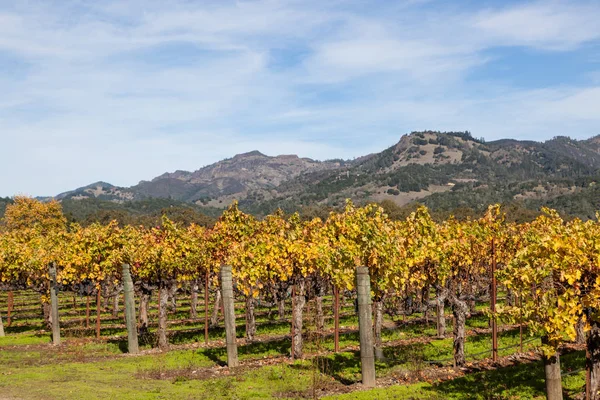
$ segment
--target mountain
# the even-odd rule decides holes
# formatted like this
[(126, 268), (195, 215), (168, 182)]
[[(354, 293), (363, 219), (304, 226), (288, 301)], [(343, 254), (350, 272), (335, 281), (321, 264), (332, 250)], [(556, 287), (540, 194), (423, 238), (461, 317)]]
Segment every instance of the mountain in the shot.
[(81, 187), (71, 191), (61, 193), (54, 197), (56, 200), (72, 199), (77, 200), (88, 198), (96, 198), (105, 200), (124, 199), (133, 200), (133, 195), (127, 195), (124, 193), (131, 193), (123, 188), (119, 188), (106, 182), (99, 181), (83, 187)]
[(318, 171), (325, 171), (339, 168), (345, 163), (341, 161), (329, 161), (321, 162), (306, 158), (300, 158), (295, 155), (281, 155), (274, 157), (269, 157), (256, 150), (248, 153), (240, 154), (233, 157), (202, 168), (194, 172), (178, 171), (171, 173), (166, 173), (150, 181), (143, 181), (130, 189), (138, 195), (144, 197), (169, 197), (179, 200), (190, 202), (200, 202), (205, 205), (216, 206), (224, 202), (228, 203), (234, 199), (246, 198), (249, 192), (260, 191), (265, 193), (276, 192), (279, 185), (302, 174)]
[(274, 157), (267, 156), (256, 150), (226, 159), (192, 172), (178, 170), (172, 173), (166, 173), (148, 181), (142, 181), (136, 185), (128, 188), (117, 187), (105, 182), (98, 182), (55, 196), (57, 200), (95, 198), (117, 202), (132, 201), (154, 198), (167, 198), (180, 201), (212, 206), (218, 206), (235, 199), (245, 199), (250, 191), (260, 191), (264, 193), (277, 192), (277, 187), (283, 182), (297, 177), (302, 174), (337, 169), (348, 163), (342, 160), (318, 161), (307, 158), (301, 158), (296, 155), (281, 155)]
[(289, 212), (305, 207), (339, 207), (347, 197), (359, 202), (375, 201), (402, 207), (418, 201), (436, 210), (453, 210), (461, 208), (481, 210), (492, 202), (517, 203), (526, 208), (535, 209), (543, 205), (552, 205), (568, 213), (589, 219), (600, 205), (596, 184), (600, 179), (600, 137), (583, 140), (573, 140), (567, 137), (556, 137), (545, 142), (523, 141), (508, 139), (489, 142), (475, 138), (468, 132), (444, 132), (424, 131), (403, 135), (398, 143), (379, 153), (367, 155), (351, 161), (335, 160), (321, 162), (293, 155), (267, 156), (257, 151), (237, 155), (192, 172), (182, 171), (167, 173), (129, 188), (119, 188), (101, 181), (57, 196), (61, 200), (99, 199), (119, 203), (161, 198), (190, 203), (213, 210), (226, 207), (234, 198), (248, 211), (262, 216), (280, 207)]

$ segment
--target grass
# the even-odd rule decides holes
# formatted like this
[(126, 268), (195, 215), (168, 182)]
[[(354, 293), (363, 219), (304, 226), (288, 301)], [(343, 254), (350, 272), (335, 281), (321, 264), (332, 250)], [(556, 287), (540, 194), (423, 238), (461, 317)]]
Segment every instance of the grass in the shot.
[[(176, 351), (132, 357), (120, 355), (114, 347), (98, 344), (85, 345), (80, 349), (89, 359), (80, 362), (76, 361), (76, 351), (71, 348), (79, 345), (69, 344), (59, 349), (46, 348), (36, 351), (2, 351), (0, 357), (3, 367), (0, 376), (0, 390), (3, 395), (17, 398), (44, 399), (60, 398), (65, 399), (111, 399), (206, 398), (244, 399), (271, 398), (279, 393), (293, 393), (305, 391), (311, 379), (309, 372), (300, 371), (287, 364), (265, 367), (254, 370), (242, 371), (234, 376), (200, 379), (195, 379), (193, 372), (203, 368), (215, 368), (222, 371), (205, 351)], [(30, 357), (39, 360), (42, 356), (51, 361), (45, 365), (27, 362)], [(90, 353), (106, 358), (90, 360)]]
[[(143, 356), (129, 356), (124, 353), (126, 332), (121, 315), (115, 319), (110, 312), (102, 312), (102, 340), (95, 340), (95, 304), (91, 305), (90, 328), (84, 329), (85, 299), (80, 299), (73, 305), (72, 294), (61, 294), (61, 321), (63, 325), (64, 344), (56, 348), (50, 345), (50, 334), (44, 330), (37, 296), (26, 292), (16, 292), (12, 326), (6, 327), (6, 294), (0, 294), (0, 309), (4, 318), (7, 336), (0, 339), (0, 388), (3, 398), (54, 399), (105, 399), (164, 399), (177, 398), (256, 399), (311, 398), (329, 394), (329, 399), (544, 399), (543, 369), (539, 363), (525, 364), (466, 375), (441, 382), (445, 370), (451, 372), (452, 339), (437, 339), (433, 317), (427, 325), (418, 313), (405, 318), (404, 322), (386, 318), (386, 326), (398, 325), (393, 329), (383, 329), (384, 360), (376, 363), (377, 375), (382, 383), (399, 381), (404, 383), (366, 391), (360, 391), (360, 371), (357, 324), (352, 304), (342, 308), (340, 343), (343, 352), (333, 354), (331, 299), (327, 298), (324, 305), (328, 334), (322, 336), (314, 334), (314, 305), (305, 316), (306, 339), (305, 352), (320, 355), (292, 363), (287, 357), (290, 351), (289, 322), (278, 320), (276, 311), (257, 306), (257, 331), (260, 341), (240, 345), (238, 349), (242, 367), (234, 371), (224, 368), (227, 353), (221, 342), (225, 335), (221, 327), (210, 328), (211, 348), (202, 348), (204, 333), (203, 318), (190, 321), (187, 301), (178, 301), (178, 311), (169, 314), (169, 342), (189, 348), (162, 353), (152, 349), (151, 343), (145, 344)], [(470, 334), (465, 344), (468, 361), (489, 357), (491, 338), (489, 333)], [(583, 372), (564, 377), (565, 397), (573, 399), (583, 388)], [(563, 371), (574, 370), (585, 364), (581, 352), (563, 356)], [(499, 334), (499, 348), (519, 345), (519, 330), (515, 329)], [(488, 320), (484, 315), (476, 314), (467, 320), (467, 330), (488, 328)], [(244, 337), (243, 303), (236, 304), (238, 337)], [(150, 320), (156, 321), (156, 303), (151, 303)], [(530, 350), (540, 343), (536, 340), (526, 344), (525, 349)], [(500, 351), (500, 356), (510, 354), (518, 349), (513, 348)], [(432, 367), (427, 361), (441, 360), (439, 367)], [(421, 375), (425, 371), (435, 371), (435, 376)], [(447, 329), (450, 334), (453, 326), (449, 318)]]
[[(99, 399), (132, 399), (209, 398), (222, 399), (297, 398), (310, 395), (315, 373), (310, 361), (287, 362), (248, 369), (227, 376), (225, 368), (220, 368), (209, 350), (191, 350), (133, 356), (122, 355), (114, 344), (70, 342), (57, 350), (47, 345), (30, 351), (6, 347), (2, 340), (0, 386), (3, 396), (36, 399), (76, 399), (80, 398)], [(474, 374), (440, 383), (423, 382), (407, 385), (397, 385), (365, 392), (357, 392), (325, 397), (331, 399), (544, 399), (543, 370), (539, 362)], [(319, 373), (320, 387), (343, 388), (343, 384), (336, 381), (336, 370), (358, 375), (360, 371), (355, 357), (347, 353), (328, 356), (332, 362)], [(572, 398), (580, 392), (584, 383), (583, 372), (564, 378), (567, 398)], [(563, 370), (578, 368), (583, 362), (583, 353), (573, 353), (562, 357)], [(203, 376), (201, 371), (196, 378), (193, 371), (220, 370), (215, 376)], [(77, 361), (78, 352), (84, 353), (87, 359)], [(25, 362), (31, 357), (35, 362)], [(41, 364), (43, 358), (48, 364)]]
[[(429, 383), (425, 382), (403, 386), (394, 386), (362, 392), (357, 392), (341, 395), (324, 397), (323, 399), (334, 400), (359, 399), (415, 399), (454, 399), (458, 400), (467, 399), (479, 400), (502, 399), (545, 399), (544, 388), (543, 369), (540, 363), (534, 363), (515, 366), (497, 370), (470, 374), (469, 375), (440, 383)], [(566, 399), (572, 399), (581, 392), (585, 383), (583, 372), (578, 374), (568, 376), (563, 378)], [(584, 354), (580, 352), (567, 355), (562, 358), (563, 369), (577, 368), (583, 362)]]

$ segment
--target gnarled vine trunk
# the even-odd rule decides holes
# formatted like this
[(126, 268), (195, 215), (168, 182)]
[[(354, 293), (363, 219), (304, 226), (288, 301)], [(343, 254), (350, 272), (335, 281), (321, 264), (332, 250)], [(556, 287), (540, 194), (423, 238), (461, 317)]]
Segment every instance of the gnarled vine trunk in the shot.
[(88, 329), (90, 324), (90, 295), (87, 295), (86, 298), (86, 329)]
[(119, 308), (120, 300), (119, 295), (118, 293), (113, 296), (113, 300), (112, 315), (113, 317), (117, 317), (119, 312)]
[(246, 339), (249, 341), (253, 341), (256, 333), (255, 306), (256, 301), (252, 295), (248, 295), (246, 299), (246, 307), (245, 311), (246, 319)]
[(12, 312), (14, 308), (14, 294), (12, 290), (8, 292), (7, 301), (7, 327), (10, 327), (12, 322), (12, 317), (11, 319)]
[(140, 292), (140, 299), (139, 314), (140, 328), (139, 330), (141, 335), (148, 333), (148, 322), (149, 324), (148, 315), (148, 309), (152, 291), (142, 288)]
[(191, 291), (190, 315), (191, 320), (192, 319), (196, 319), (197, 317), (198, 293), (199, 295), (199, 285), (197, 280), (196, 280), (192, 282)]
[(169, 298), (169, 287), (165, 284), (161, 284), (160, 290), (159, 305), (158, 330), (157, 329), (158, 343), (158, 347), (162, 350), (168, 349), (167, 330), (167, 317), (168, 311), (167, 306)]
[(305, 290), (305, 284), (304, 280), (300, 280), (296, 285), (294, 292), (293, 306), (292, 310), (293, 328), (292, 334), (293, 338), (293, 343), (292, 354), (295, 359), (303, 357), (303, 339), (302, 335), (303, 323), (303, 309), (306, 303)]
[(323, 296), (320, 295), (315, 298), (316, 304), (316, 327), (317, 331), (321, 331), (324, 329), (325, 321), (324, 323), (323, 302)]
[(42, 309), (42, 313), (45, 325), (49, 330), (51, 327), (50, 307), (50, 306), (49, 302), (46, 302), (42, 300), (42, 304), (41, 305)]
[(423, 310), (425, 320), (428, 325), (429, 321), (429, 307), (430, 289), (429, 285), (425, 285), (422, 290), (421, 295), (421, 303), (424, 310), (424, 312)]
[(221, 291), (217, 289), (215, 296), (215, 300), (213, 310), (211, 316), (211, 326), (216, 326), (218, 322), (218, 315), (220, 307), (221, 301)]
[(470, 298), (467, 302), (469, 308), (469, 312), (471, 313), (475, 313), (476, 311), (476, 302), (475, 297), (477, 289), (477, 285), (471, 280), (468, 284)]
[(578, 344), (582, 344), (586, 343), (586, 335), (584, 329), (585, 326), (583, 318), (584, 317), (580, 317), (575, 327), (576, 329), (576, 343)]
[(285, 299), (281, 299), (277, 302), (278, 304), (278, 314), (279, 320), (284, 320), (285, 318)]
[(5, 335), (4, 328), (2, 320), (2, 317), (0, 313), (0, 337), (4, 337)]
[(515, 297), (514, 293), (511, 289), (507, 289), (506, 294), (506, 304), (509, 306), (514, 306), (515, 304)]
[(167, 288), (168, 297), (168, 301), (170, 300), (169, 304), (168, 302), (169, 311), (176, 312), (177, 307), (176, 302), (176, 296), (178, 289), (177, 283), (174, 280)]
[(377, 360), (381, 360), (385, 357), (383, 355), (382, 340), (382, 336), (383, 314), (383, 298), (381, 298), (372, 304), (375, 312), (374, 331), (374, 338), (375, 356)]
[(590, 321), (591, 328), (587, 341), (587, 350), (589, 359), (587, 361), (588, 365), (587, 366), (590, 370), (590, 398), (593, 400), (600, 400), (600, 323), (595, 321)]
[(422, 300), (423, 298), (421, 289), (416, 289), (414, 299), (412, 307), (413, 307), (411, 311), (414, 312), (421, 312), (423, 309), (423, 305)]
[(454, 359), (457, 367), (464, 366), (466, 361), (465, 356), (465, 326), (469, 308), (467, 302), (454, 297), (451, 299), (453, 315), (455, 320), (453, 331), (453, 338)]
[(120, 295), (123, 290), (123, 284), (118, 284), (120, 285), (115, 285), (115, 289), (113, 293), (113, 303), (112, 316), (114, 317), (118, 317), (120, 299)]
[(437, 328), (437, 338), (444, 338), (446, 329), (445, 311), (444, 309), (447, 296), (447, 289), (442, 287), (438, 287), (436, 291)]
[(102, 309), (106, 311), (108, 310), (108, 306), (111, 296), (110, 290), (109, 289), (109, 285), (105, 283), (104, 282), (101, 286), (102, 305)]

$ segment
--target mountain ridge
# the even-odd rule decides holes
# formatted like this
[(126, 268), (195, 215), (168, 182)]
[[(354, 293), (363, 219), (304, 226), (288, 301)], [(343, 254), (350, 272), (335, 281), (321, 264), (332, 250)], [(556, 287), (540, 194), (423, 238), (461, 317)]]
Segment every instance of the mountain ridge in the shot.
[(257, 150), (239, 154), (193, 171), (176, 170), (126, 188), (114, 186), (105, 182), (98, 182), (56, 196), (58, 200), (92, 198), (115, 202), (135, 201), (153, 198), (166, 198), (206, 207), (223, 208), (233, 200), (239, 200), (242, 207), (257, 214), (265, 214), (279, 207), (292, 211), (300, 207), (313, 206), (338, 207), (346, 197), (360, 202), (373, 201), (387, 201), (401, 207), (416, 201), (440, 208), (463, 207), (480, 208), (487, 202), (501, 202), (520, 201), (531, 207), (564, 196), (580, 194), (595, 184), (600, 165), (600, 135), (583, 140), (575, 140), (565, 136), (558, 136), (543, 142), (502, 139), (488, 142), (475, 138), (468, 132), (450, 132), (422, 131), (403, 135), (397, 143), (380, 152), (367, 155), (351, 160), (332, 160), (320, 161), (293, 155), (268, 156)]

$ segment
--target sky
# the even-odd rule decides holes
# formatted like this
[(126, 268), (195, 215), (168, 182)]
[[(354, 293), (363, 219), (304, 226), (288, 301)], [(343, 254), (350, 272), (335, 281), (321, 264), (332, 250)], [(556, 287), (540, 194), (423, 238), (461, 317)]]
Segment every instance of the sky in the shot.
[(173, 170), (193, 170), (236, 154), (256, 149), (268, 155), (293, 154), (317, 159), (352, 158), (385, 149), (398, 141), (402, 135), (416, 130), (469, 131), (476, 137), (545, 140), (561, 134), (580, 140), (600, 133), (600, 1), (564, 1), (514, 2), (510, 1), (344, 0), (187, 1), (183, 0), (0, 0), (0, 196), (25, 195), (53, 195), (100, 180), (126, 187)]

